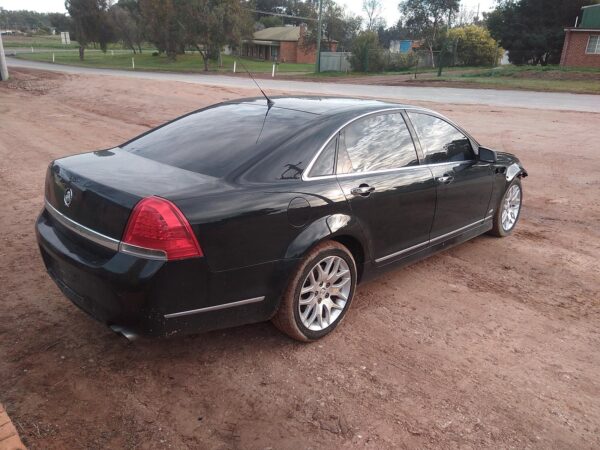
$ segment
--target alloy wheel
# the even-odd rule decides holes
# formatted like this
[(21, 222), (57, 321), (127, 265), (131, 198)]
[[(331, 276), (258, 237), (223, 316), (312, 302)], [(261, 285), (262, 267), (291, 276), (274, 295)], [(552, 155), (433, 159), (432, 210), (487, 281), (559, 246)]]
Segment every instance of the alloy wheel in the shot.
[(339, 256), (328, 256), (319, 261), (309, 272), (300, 291), (298, 306), (300, 319), (305, 327), (313, 331), (322, 331), (332, 325), (340, 316), (345, 307), (349, 297), (352, 285), (350, 269), (347, 262)]
[(509, 189), (504, 198), (502, 213), (501, 218), (502, 227), (504, 231), (510, 231), (514, 226), (518, 218), (521, 204), (521, 191), (518, 184), (513, 184)]

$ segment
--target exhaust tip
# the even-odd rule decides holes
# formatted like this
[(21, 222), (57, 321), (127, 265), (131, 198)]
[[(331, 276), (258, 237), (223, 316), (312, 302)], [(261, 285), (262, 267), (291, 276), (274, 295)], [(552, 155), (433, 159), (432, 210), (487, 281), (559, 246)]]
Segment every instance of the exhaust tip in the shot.
[(129, 341), (134, 341), (138, 339), (139, 335), (126, 328), (119, 325), (110, 325), (110, 328), (116, 333), (124, 337)]

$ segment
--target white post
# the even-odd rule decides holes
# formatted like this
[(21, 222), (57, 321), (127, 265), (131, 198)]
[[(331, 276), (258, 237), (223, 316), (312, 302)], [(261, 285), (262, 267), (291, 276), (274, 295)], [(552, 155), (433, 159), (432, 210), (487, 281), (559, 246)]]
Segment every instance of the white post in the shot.
[(236, 66), (237, 60), (234, 60), (233, 71), (233, 73), (236, 73)]
[(34, 53), (34, 49), (32, 45), (31, 49), (31, 53)]
[(9, 76), (5, 57), (1, 34), (0, 35), (0, 80), (4, 81), (8, 80)]
[(111, 56), (114, 56), (114, 50), (111, 50)]
[(135, 70), (135, 64), (133, 56), (132, 59), (132, 69)]
[(274, 64), (273, 63), (272, 70), (272, 77), (276, 76), (275, 75), (275, 69), (276, 65)]
[(52, 61), (54, 64), (55, 60), (55, 53), (52, 53)]

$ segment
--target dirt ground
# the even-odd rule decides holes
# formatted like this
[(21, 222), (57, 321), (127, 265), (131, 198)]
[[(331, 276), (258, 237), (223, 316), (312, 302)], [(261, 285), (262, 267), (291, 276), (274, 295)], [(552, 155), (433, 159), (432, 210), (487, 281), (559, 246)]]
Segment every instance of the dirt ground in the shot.
[(484, 236), (360, 287), (343, 325), (323, 341), (309, 345), (293, 342), (267, 323), (169, 340), (143, 340), (131, 343), (91, 319), (67, 301), (45, 273), (35, 241), (33, 223), (43, 204), (43, 180), (48, 161), (61, 156), (114, 146), (151, 127), (186, 112), (223, 99), (257, 94), (253, 91), (231, 90), (179, 83), (12, 70), (13, 80), (0, 86), (0, 398), (29, 449), (122, 448), (277, 448), (600, 448), (600, 440), (600, 122), (599, 114), (440, 104), (427, 104), (463, 124), (483, 143), (518, 154), (531, 174), (524, 182), (525, 195), (522, 219), (512, 237), (501, 239)]

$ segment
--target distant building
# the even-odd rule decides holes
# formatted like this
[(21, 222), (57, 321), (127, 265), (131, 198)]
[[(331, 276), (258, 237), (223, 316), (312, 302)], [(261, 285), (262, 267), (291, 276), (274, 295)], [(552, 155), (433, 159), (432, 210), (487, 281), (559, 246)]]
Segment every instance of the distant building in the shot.
[[(299, 26), (294, 26), (272, 27), (257, 31), (253, 35), (253, 39), (242, 41), (241, 55), (258, 59), (298, 63), (315, 63), (316, 59), (316, 45), (308, 47), (304, 47), (301, 42), (306, 38), (307, 29), (306, 23)], [(337, 47), (337, 41), (333, 40), (325, 40), (325, 47), (330, 51), (336, 51)]]
[(575, 24), (575, 27), (565, 29), (565, 39), (561, 59), (561, 66), (572, 67), (600, 67), (600, 4), (595, 4), (582, 7), (582, 17), (580, 22)]
[(410, 40), (391, 40), (389, 49), (391, 53), (400, 53), (404, 54), (408, 53), (413, 50), (413, 45), (414, 41)]

